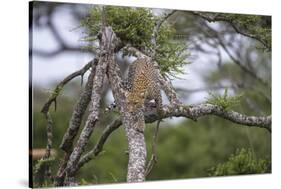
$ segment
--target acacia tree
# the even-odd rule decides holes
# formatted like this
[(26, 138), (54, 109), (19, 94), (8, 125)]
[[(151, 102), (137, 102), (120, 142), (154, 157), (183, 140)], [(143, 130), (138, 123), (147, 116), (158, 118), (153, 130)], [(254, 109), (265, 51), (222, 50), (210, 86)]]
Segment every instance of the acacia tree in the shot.
[[(82, 20), (81, 25), (85, 27), (86, 35), (85, 39), (89, 41), (88, 49), (95, 54), (95, 58), (79, 70), (68, 76), (58, 84), (42, 109), (47, 121), (47, 134), (48, 138), (45, 156), (37, 167), (37, 171), (42, 170), (46, 176), (50, 175), (50, 167), (44, 163), (50, 161), (50, 151), (52, 147), (52, 130), (53, 122), (49, 110), (52, 104), (56, 105), (56, 100), (64, 86), (75, 77), (83, 76), (86, 72), (90, 72), (85, 86), (74, 108), (70, 119), (68, 128), (63, 137), (60, 147), (64, 152), (64, 157), (61, 161), (57, 172), (54, 177), (54, 184), (58, 186), (65, 185), (77, 185), (77, 174), (80, 168), (84, 166), (101, 152), (104, 144), (112, 132), (123, 125), (128, 141), (128, 155), (127, 182), (136, 182), (145, 181), (145, 177), (151, 170), (156, 161), (155, 144), (153, 144), (154, 150), (151, 160), (147, 163), (147, 157), (144, 133), (135, 130), (139, 124), (150, 123), (170, 117), (184, 117), (194, 121), (203, 116), (215, 115), (243, 126), (251, 126), (263, 128), (271, 132), (271, 116), (249, 116), (230, 110), (231, 106), (239, 101), (239, 97), (228, 96), (226, 89), (224, 97), (213, 95), (208, 101), (197, 105), (190, 105), (181, 103), (171, 82), (170, 78), (180, 72), (183, 65), (187, 64), (188, 49), (185, 43), (174, 39), (176, 35), (175, 29), (166, 21), (180, 11), (166, 11), (160, 16), (155, 16), (150, 9), (112, 7), (108, 6), (103, 8), (97, 7), (90, 10), (89, 16)], [(157, 69), (160, 86), (169, 100), (170, 104), (164, 106), (162, 115), (157, 114), (155, 103), (151, 102), (145, 105), (144, 109), (140, 110), (135, 114), (128, 113), (127, 106), (126, 91), (122, 86), (124, 79), (116, 60), (117, 53), (124, 56), (145, 57), (150, 59)], [(259, 28), (250, 30), (245, 23), (239, 20), (246, 20), (238, 17), (221, 14), (191, 12), (197, 17), (211, 22), (216, 21), (228, 22), (235, 32), (255, 40), (266, 50), (271, 51), (270, 36), (265, 36), (266, 31)], [(104, 83), (108, 83), (113, 94), (119, 116), (106, 127), (92, 150), (85, 153), (85, 149), (97, 123), (101, 120), (104, 110), (101, 110), (102, 90)], [(238, 61), (233, 61), (247, 73), (265, 85), (264, 81), (251, 70)], [(209, 38), (216, 38), (216, 42), (227, 49), (223, 42), (213, 30)], [(81, 128), (82, 120), (89, 105), (89, 113), (84, 126)], [(250, 17), (245, 21), (250, 22), (259, 21), (264, 24), (259, 17)], [(157, 133), (159, 125), (157, 125), (154, 142), (156, 142)]]

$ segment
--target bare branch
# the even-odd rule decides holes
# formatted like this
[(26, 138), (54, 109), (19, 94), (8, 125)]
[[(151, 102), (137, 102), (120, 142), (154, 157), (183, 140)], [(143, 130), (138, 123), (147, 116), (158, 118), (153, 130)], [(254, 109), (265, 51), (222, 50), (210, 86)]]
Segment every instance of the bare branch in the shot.
[(51, 95), (48, 99), (46, 103), (44, 105), (41, 111), (41, 112), (45, 113), (49, 111), (50, 106), (54, 101), (55, 105), (55, 110), (56, 108), (56, 99), (59, 95), (61, 91), (65, 84), (66, 84), (73, 79), (78, 76), (80, 76), (82, 77), (90, 68), (91, 67), (94, 60), (93, 60), (88, 63), (81, 69), (71, 74), (64, 79), (56, 86)]
[[(136, 118), (132, 117), (133, 119), (129, 119), (129, 116), (124, 118), (123, 121), (125, 128), (126, 133), (128, 140), (128, 144), (129, 158), (128, 165), (127, 182), (140, 182), (145, 181), (145, 175), (146, 153), (146, 146), (145, 142), (144, 133), (137, 130), (136, 128), (139, 127), (143, 127), (144, 129), (144, 119), (143, 112), (140, 112)], [(131, 121), (134, 119), (138, 119), (137, 120), (133, 122)], [(143, 124), (143, 126), (140, 125)]]
[[(260, 117), (254, 116), (249, 116), (233, 111), (228, 111), (219, 106), (208, 104), (201, 104), (193, 106), (188, 106), (182, 105), (176, 108), (174, 107), (168, 106), (164, 106), (163, 109), (163, 117), (159, 118), (159, 116), (154, 116), (157, 114), (147, 115), (146, 117), (146, 121), (151, 122), (155, 121), (159, 119), (162, 119), (174, 116), (177, 117), (184, 117), (189, 118), (193, 120), (196, 120), (201, 117), (208, 115), (215, 115), (219, 117), (223, 118), (235, 123), (245, 126), (252, 126), (257, 127), (264, 128), (271, 132), (271, 116)], [(152, 110), (155, 111), (157, 110)]]
[(107, 139), (114, 130), (118, 128), (122, 125), (122, 122), (120, 118), (117, 118), (108, 125), (104, 130), (101, 136), (98, 140), (94, 148), (83, 156), (80, 160), (78, 164), (78, 167), (81, 168), (84, 164), (88, 162), (99, 154), (102, 150), (105, 143)]
[(222, 16), (219, 14), (214, 15), (213, 17), (209, 15), (202, 13), (194, 11), (193, 10), (192, 14), (201, 17), (203, 19), (207, 20), (209, 22), (215, 22), (220, 21), (228, 23), (236, 32), (240, 34), (249, 38), (251, 38), (258, 41), (259, 42), (266, 48), (269, 50), (271, 50), (271, 47), (260, 37), (256, 35), (251, 34), (241, 30), (241, 29), (237, 28), (239, 27), (235, 25), (232, 20), (228, 19), (227, 18)]
[(41, 111), (44, 114), (47, 121), (47, 140), (46, 153), (44, 157), (44, 159), (45, 159), (49, 158), (50, 154), (50, 151), (52, 147), (52, 132), (53, 122), (51, 116), (49, 112), (50, 105), (51, 105), (53, 101), (55, 104), (55, 110), (56, 108), (56, 99), (60, 93), (60, 92), (64, 86), (66, 84), (74, 78), (80, 75), (83, 76), (88, 69), (92, 66), (92, 60), (81, 69), (73, 73), (68, 76), (62, 81), (58, 84), (52, 93), (48, 100), (44, 105)]
[(224, 50), (233, 62), (240, 67), (243, 71), (247, 73), (253, 78), (260, 82), (262, 84), (266, 86), (269, 86), (269, 84), (261, 78), (252, 70), (251, 70), (240, 62), (240, 61), (233, 56), (225, 44), (222, 39), (213, 28), (212, 28), (206, 24), (205, 25), (209, 30), (211, 33), (212, 31), (212, 35), (215, 36), (218, 42), (218, 43)]
[(92, 99), (92, 108), (89, 115), (84, 128), (78, 140), (76, 145), (73, 150), (71, 154), (65, 170), (67, 174), (68, 175), (73, 176), (73, 175), (76, 170), (76, 163), (78, 162), (81, 155), (93, 131), (95, 124), (98, 120), (99, 112), (99, 108), (100, 104), (102, 87), (106, 68), (106, 63), (103, 58), (100, 58), (100, 60), (98, 64), (96, 69), (96, 73), (94, 79), (95, 85), (94, 83), (92, 94), (91, 101)]
[(46, 147), (45, 154), (43, 157), (43, 159), (48, 159), (50, 157), (52, 146), (52, 140), (53, 136), (52, 132), (53, 128), (53, 122), (51, 116), (49, 112), (45, 112), (47, 113), (44, 113), (45, 118), (47, 121), (46, 127), (47, 139), (47, 143)]
[(153, 137), (152, 148), (152, 153), (151, 158), (147, 166), (145, 174), (147, 176), (149, 175), (154, 166), (157, 162), (157, 152), (156, 152), (157, 138), (160, 124), (160, 120), (158, 120), (155, 130)]
[(89, 75), (87, 83), (84, 90), (74, 108), (69, 124), (69, 126), (65, 134), (61, 143), (60, 148), (62, 149), (66, 152), (72, 149), (72, 144), (73, 140), (77, 134), (78, 131), (82, 121), (83, 117), (84, 114), (91, 99), (92, 90), (93, 86), (93, 81), (96, 65), (98, 61), (99, 60), (94, 61), (95, 64), (92, 66), (92, 70), (90, 75)]
[(54, 182), (54, 185), (57, 186), (62, 186), (64, 185), (65, 175), (65, 169), (67, 165), (67, 163), (69, 159), (70, 153), (65, 153), (64, 156), (63, 160), (60, 163), (59, 168), (56, 175)]
[(172, 10), (170, 11), (165, 13), (162, 17), (162, 18), (159, 19), (156, 23), (155, 32), (158, 33), (161, 26), (167, 19), (175, 13), (178, 11), (176, 10)]
[[(157, 113), (156, 108), (154, 104), (150, 104), (150, 105), (146, 107), (145, 114), (145, 122), (150, 123), (174, 116), (177, 117), (185, 117), (193, 120), (197, 120), (201, 117), (209, 115), (214, 115), (228, 120), (234, 123), (236, 123), (242, 126), (247, 127), (251, 126), (252, 127), (256, 127), (263, 128), (271, 132), (271, 116), (262, 116), (260, 117), (243, 115), (243, 114), (233, 111), (227, 111), (222, 108), (221, 107), (209, 104), (201, 104), (193, 106), (189, 106), (181, 105), (176, 108), (172, 106), (167, 106), (167, 105), (163, 107), (163, 113), (161, 117)], [(83, 165), (91, 160), (99, 154), (100, 150), (96, 149), (101, 149), (112, 132), (119, 128), (122, 123), (117, 119), (110, 124), (103, 132), (102, 136), (101, 136), (93, 150), (86, 154), (79, 162), (79, 167)]]
[(113, 40), (112, 32), (106, 27), (102, 29), (102, 35), (100, 43), (101, 52), (98, 63), (96, 67), (96, 72), (94, 78), (94, 83), (92, 92), (91, 101), (90, 113), (86, 122), (85, 126), (82, 131), (78, 140), (71, 154), (65, 170), (67, 176), (73, 177), (76, 173), (78, 169), (77, 164), (83, 152), (85, 147), (87, 144), (97, 122), (99, 118), (100, 103), (102, 98), (102, 89), (104, 81), (106, 75), (106, 71), (110, 60), (112, 59), (114, 48), (112, 48), (112, 44)]
[(57, 174), (55, 180), (55, 186), (61, 186), (63, 183), (65, 177), (64, 170), (66, 166), (72, 151), (72, 146), (74, 141), (73, 141), (78, 132), (84, 115), (91, 98), (92, 91), (93, 85), (93, 77), (96, 69), (96, 65), (97, 61), (94, 61), (95, 65), (92, 65), (92, 68), (91, 73), (88, 77), (88, 79), (85, 88), (75, 106), (69, 123), (69, 126), (65, 134), (61, 143), (60, 148), (64, 150), (65, 154), (63, 159), (57, 172)]

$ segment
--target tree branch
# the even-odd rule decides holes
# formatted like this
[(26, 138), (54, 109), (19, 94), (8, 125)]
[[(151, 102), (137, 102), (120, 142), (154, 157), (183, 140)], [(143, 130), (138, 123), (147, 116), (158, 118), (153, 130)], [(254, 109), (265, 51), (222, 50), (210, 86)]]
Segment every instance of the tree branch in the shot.
[(228, 23), (235, 31), (236, 32), (246, 37), (251, 38), (258, 41), (259, 42), (266, 48), (269, 50), (271, 50), (271, 47), (260, 37), (259, 36), (248, 33), (241, 30), (233, 23), (233, 21), (224, 17), (219, 14), (217, 14), (212, 17), (203, 13), (198, 12), (194, 11), (190, 13), (194, 14), (192, 15), (198, 16), (205, 20), (207, 20), (209, 22), (215, 22), (220, 21)]
[[(260, 117), (254, 116), (249, 116), (233, 111), (228, 111), (219, 106), (210, 104), (198, 104), (200, 105), (190, 106), (180, 105), (179, 107), (165, 106), (163, 108), (163, 112), (164, 112), (162, 117), (156, 116), (157, 114), (156, 113), (150, 114), (146, 114), (146, 121), (149, 122), (153, 122), (159, 119), (161, 119), (168, 118), (173, 116), (178, 117), (185, 117), (194, 120), (196, 120), (201, 117), (208, 115), (214, 115), (228, 120), (235, 123), (245, 126), (252, 126), (257, 127), (264, 128), (271, 132), (271, 116)], [(157, 110), (153, 109), (155, 110), (150, 109), (150, 111), (154, 112)]]
[(101, 136), (98, 140), (94, 148), (87, 153), (82, 157), (81, 158), (78, 164), (79, 169), (80, 168), (85, 164), (91, 160), (99, 154), (102, 150), (105, 143), (107, 139), (113, 131), (121, 126), (122, 124), (121, 118), (117, 118), (108, 125), (104, 130)]
[[(129, 156), (127, 178), (127, 182), (140, 182), (145, 180), (145, 172), (146, 152), (146, 148), (144, 136), (144, 133), (139, 131), (143, 129), (145, 125), (144, 116), (142, 110), (134, 113), (129, 113), (127, 107), (126, 95), (126, 91), (120, 86), (122, 81), (120, 75), (120, 71), (119, 67), (116, 62), (113, 55), (109, 61), (108, 77), (112, 90), (114, 99), (115, 99), (117, 106), (120, 110), (122, 121), (124, 125), (126, 134), (128, 141), (128, 146)], [(112, 36), (116, 37), (115, 34), (109, 26), (107, 30), (111, 30)]]
[(44, 114), (47, 121), (46, 129), (47, 133), (47, 142), (45, 154), (43, 158), (44, 159), (48, 159), (50, 156), (52, 147), (52, 143), (53, 133), (52, 135), (53, 131), (52, 133), (53, 127), (53, 122), (51, 116), (49, 112), (48, 112), (44, 113)]
[(92, 66), (91, 74), (88, 77), (88, 79), (85, 88), (75, 106), (69, 123), (69, 126), (63, 138), (61, 143), (60, 148), (64, 150), (65, 152), (64, 158), (60, 164), (55, 180), (55, 186), (62, 186), (64, 181), (65, 175), (64, 171), (65, 169), (71, 153), (72, 152), (74, 139), (78, 132), (84, 115), (91, 98), (92, 91), (93, 85), (93, 79), (96, 68), (97, 60), (93, 62), (96, 64)]
[(156, 147), (157, 139), (160, 123), (160, 121), (158, 120), (155, 130), (153, 137), (152, 146), (152, 150), (151, 154), (152, 152), (151, 158), (147, 166), (145, 174), (147, 176), (149, 175), (154, 166), (157, 162), (157, 156)]
[(56, 109), (56, 99), (59, 95), (61, 91), (65, 84), (66, 84), (76, 77), (79, 76), (83, 77), (83, 76), (89, 69), (94, 61), (95, 60), (93, 60), (88, 63), (81, 69), (71, 74), (64, 79), (56, 86), (51, 95), (48, 99), (46, 103), (44, 105), (41, 111), (43, 113), (45, 113), (49, 111), (50, 106), (54, 101), (55, 105), (55, 111)]
[(97, 58), (93, 62), (91, 74), (89, 75), (87, 83), (84, 90), (74, 108), (69, 124), (69, 126), (63, 138), (61, 143), (60, 148), (67, 152), (72, 149), (72, 144), (75, 137), (76, 136), (82, 121), (83, 117), (84, 114), (91, 99), (92, 90), (93, 86), (93, 82), (94, 74), (96, 70), (96, 65), (98, 62)]
[[(82, 78), (83, 76), (88, 69), (92, 66), (92, 62), (94, 61), (91, 61), (87, 64), (81, 69), (73, 73), (68, 76), (56, 86), (48, 100), (44, 105), (41, 111), (44, 114), (47, 121), (47, 140), (46, 153), (44, 157), (45, 159), (49, 157), (51, 148), (52, 148), (52, 130), (53, 122), (51, 116), (49, 112), (49, 109), (53, 101), (55, 104), (55, 110), (56, 108), (56, 99), (60, 93), (65, 84), (66, 84), (74, 78), (80, 75), (81, 75)], [(61, 170), (60, 168), (59, 170)], [(63, 167), (63, 164), (62, 165)]]
[[(271, 133), (271, 116), (260, 117), (243, 115), (243, 114), (233, 111), (227, 111), (218, 106), (209, 104), (201, 104), (193, 106), (189, 106), (181, 105), (176, 108), (172, 106), (167, 106), (167, 105), (163, 107), (163, 113), (161, 117), (157, 113), (156, 106), (152, 103), (146, 107), (145, 114), (145, 123), (152, 123), (156, 121), (174, 116), (177, 117), (185, 117), (193, 120), (197, 120), (201, 117), (209, 115), (214, 115), (228, 120), (234, 123), (236, 123), (242, 126), (249, 127), (257, 127), (265, 129)], [(89, 152), (79, 161), (78, 166), (81, 167), (90, 161), (100, 153), (106, 141), (110, 134), (121, 126), (122, 122), (119, 118), (110, 123), (103, 132), (102, 135), (93, 149)]]
[(215, 30), (206, 24), (205, 25), (213, 35), (217, 39), (218, 43), (224, 50), (232, 61), (237, 65), (245, 72), (249, 74), (249, 76), (250, 76), (258, 81), (262, 84), (266, 86), (270, 85), (269, 84), (261, 78), (253, 71), (249, 69), (249, 68), (244, 65), (237, 59), (232, 55), (227, 47), (220, 36), (219, 36)]
[(79, 138), (71, 154), (65, 170), (67, 176), (72, 177), (75, 175), (78, 170), (77, 164), (83, 152), (85, 147), (87, 144), (97, 122), (99, 118), (100, 103), (102, 98), (101, 94), (104, 81), (106, 74), (107, 67), (111, 58), (113, 54), (113, 50), (111, 45), (113, 41), (111, 33), (106, 28), (102, 28), (102, 36), (100, 42), (101, 53), (99, 59), (99, 61), (96, 67), (96, 72), (94, 78), (94, 83), (92, 92), (91, 101), (90, 113), (87, 120), (84, 128), (81, 133)]

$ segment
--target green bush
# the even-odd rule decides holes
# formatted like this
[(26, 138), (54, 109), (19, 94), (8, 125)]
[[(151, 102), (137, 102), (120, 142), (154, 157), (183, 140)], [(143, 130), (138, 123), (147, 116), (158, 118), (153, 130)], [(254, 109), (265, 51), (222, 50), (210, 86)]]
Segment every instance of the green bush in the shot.
[[(151, 9), (141, 8), (120, 7), (112, 6), (104, 6), (105, 20), (106, 24), (112, 27), (117, 36), (121, 39), (123, 46), (129, 44), (147, 53), (152, 52), (152, 38), (155, 22), (161, 17), (154, 16)], [(174, 38), (176, 31), (174, 27), (166, 22), (164, 22), (160, 28), (156, 40), (157, 44), (156, 51), (156, 56), (155, 58), (160, 67), (162, 74), (166, 73), (174, 77), (176, 73), (182, 73), (182, 66), (189, 63), (186, 59), (189, 55), (187, 51), (187, 45), (183, 42), (174, 40)], [(81, 20), (81, 25), (85, 28), (86, 32), (84, 38), (85, 40), (90, 42), (89, 45), (84, 48), (98, 49), (98, 43), (92, 43), (97, 42), (98, 36), (101, 26), (102, 8), (97, 6), (96, 6), (90, 10), (88, 16)], [(131, 55), (129, 51), (123, 50), (123, 56), (127, 55)]]

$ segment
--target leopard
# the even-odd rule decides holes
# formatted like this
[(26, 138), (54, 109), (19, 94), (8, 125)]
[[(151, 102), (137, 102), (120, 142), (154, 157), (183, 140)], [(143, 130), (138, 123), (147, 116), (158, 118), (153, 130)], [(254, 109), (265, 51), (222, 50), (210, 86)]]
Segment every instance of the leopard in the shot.
[(162, 101), (161, 90), (159, 82), (158, 73), (150, 58), (143, 57), (136, 60), (129, 66), (126, 88), (128, 92), (127, 95), (127, 104), (128, 112), (132, 113), (144, 107), (144, 104), (154, 99), (156, 106), (158, 114), (162, 112)]

